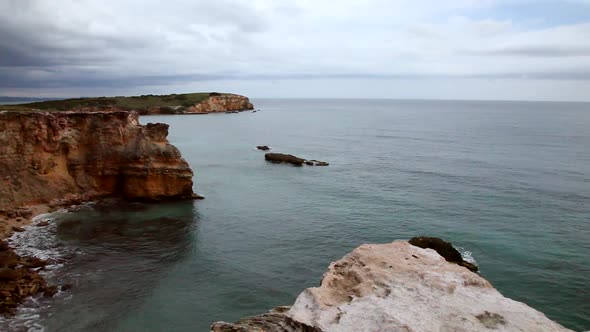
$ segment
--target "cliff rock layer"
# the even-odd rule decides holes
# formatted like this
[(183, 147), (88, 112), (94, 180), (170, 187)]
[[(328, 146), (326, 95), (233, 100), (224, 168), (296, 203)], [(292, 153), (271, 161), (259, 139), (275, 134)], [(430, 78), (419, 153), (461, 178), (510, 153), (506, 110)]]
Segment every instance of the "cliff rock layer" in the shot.
[(240, 95), (230, 94), (226, 94), (222, 95), (215, 95), (211, 96), (199, 103), (186, 109), (185, 113), (209, 113), (214, 112), (237, 111), (248, 110), (253, 109), (253, 105), (250, 102), (248, 98)]
[(9, 211), (24, 205), (49, 203), (56, 200), (83, 199), (105, 196), (114, 196), (134, 200), (148, 199), (187, 198), (193, 196), (192, 181), (192, 171), (177, 149), (167, 142), (168, 124), (155, 124), (139, 125), (137, 112), (123, 111), (95, 112), (0, 112), (0, 210)]
[(464, 267), (448, 262), (435, 251), (414, 246), (405, 241), (397, 241), (389, 244), (373, 245), (362, 245), (338, 261), (332, 263), (323, 278), (319, 287), (308, 288), (298, 296), (293, 306), (288, 310), (277, 310), (258, 316), (243, 319), (233, 324), (223, 322), (213, 323), (211, 330), (217, 332), (239, 331), (244, 332), (299, 331), (349, 332), (358, 331), (425, 331), (570, 331), (549, 319), (540, 312), (522, 303), (504, 297), (486, 280)]

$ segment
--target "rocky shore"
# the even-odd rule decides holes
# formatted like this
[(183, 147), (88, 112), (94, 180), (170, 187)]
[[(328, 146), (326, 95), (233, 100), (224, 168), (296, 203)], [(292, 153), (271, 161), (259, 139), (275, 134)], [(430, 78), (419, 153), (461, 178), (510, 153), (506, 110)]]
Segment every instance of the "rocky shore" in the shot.
[[(0, 111), (0, 239), (4, 239), (14, 232), (22, 232), (33, 216), (61, 207), (107, 197), (145, 201), (201, 198), (193, 192), (192, 171), (177, 148), (167, 142), (168, 125), (155, 123), (140, 126), (137, 112), (129, 111), (94, 112), (48, 112)], [(13, 314), (17, 306), (28, 297), (42, 293), (46, 296), (51, 296), (57, 291), (56, 287), (47, 285), (39, 271), (48, 263), (34, 257), (21, 257), (12, 250), (7, 243), (2, 241), (0, 247), (0, 314)], [(42, 221), (35, 226), (45, 226)]]
[(51, 297), (59, 291), (57, 285), (48, 285), (45, 280), (39, 272), (49, 263), (36, 257), (21, 257), (9, 246), (7, 242), (0, 240), (0, 315), (11, 315), (15, 314), (17, 308), (27, 297), (41, 294), (46, 297)]
[(485, 279), (456, 262), (450, 262), (433, 249), (416, 246), (406, 241), (397, 241), (387, 244), (368, 244), (360, 246), (341, 259), (332, 263), (324, 275), (319, 287), (308, 288), (301, 293), (291, 307), (279, 307), (258, 316), (244, 318), (235, 323), (217, 322), (210, 327), (213, 332), (330, 332), (384, 331), (416, 332), (451, 331), (570, 331), (531, 307), (503, 296)]

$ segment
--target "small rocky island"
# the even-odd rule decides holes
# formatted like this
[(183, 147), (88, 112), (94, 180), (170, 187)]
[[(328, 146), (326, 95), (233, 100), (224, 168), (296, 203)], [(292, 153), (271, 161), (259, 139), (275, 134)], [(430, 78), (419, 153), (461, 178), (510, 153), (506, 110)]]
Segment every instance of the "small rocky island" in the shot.
[(235, 94), (211, 92), (207, 93), (173, 94), (169, 95), (146, 95), (126, 97), (120, 96), (114, 97), (80, 98), (60, 100), (53, 100), (29, 103), (25, 104), (0, 106), (0, 109), (22, 111), (34, 110), (39, 111), (75, 111), (79, 112), (98, 111), (135, 111), (142, 115), (169, 114), (203, 114), (228, 112), (232, 113), (255, 109), (247, 97)]
[[(307, 160), (290, 154), (276, 153), (265, 153), (265, 160), (269, 161), (269, 162), (278, 164), (282, 163), (286, 163), (291, 164), (295, 166), (303, 166), (304, 164), (310, 166), (329, 166), (329, 163), (323, 161), (313, 160)], [(258, 150), (265, 150), (259, 147)]]
[[(387, 244), (364, 244), (330, 265), (319, 286), (305, 289), (290, 307), (279, 307), (258, 316), (244, 318), (234, 323), (218, 322), (211, 326), (212, 332), (332, 332), (387, 331), (412, 332), (455, 331), (570, 331), (531, 307), (503, 296), (485, 279), (463, 266), (446, 260), (435, 250), (412, 245), (407, 241), (397, 241)], [(425, 244), (423, 240), (410, 242)]]

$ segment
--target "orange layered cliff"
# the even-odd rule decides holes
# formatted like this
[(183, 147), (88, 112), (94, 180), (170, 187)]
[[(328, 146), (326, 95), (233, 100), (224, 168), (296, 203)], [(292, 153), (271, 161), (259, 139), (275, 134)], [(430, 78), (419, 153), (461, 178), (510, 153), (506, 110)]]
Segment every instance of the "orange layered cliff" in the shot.
[(72, 200), (83, 200), (107, 196), (136, 200), (179, 199), (193, 197), (192, 171), (177, 148), (167, 142), (168, 124), (155, 124), (139, 125), (138, 113), (126, 111), (94, 112), (0, 112), (0, 210), (8, 211), (22, 206)]
[(240, 95), (226, 94), (222, 95), (216, 96), (211, 96), (199, 103), (186, 109), (186, 113), (205, 113), (216, 112), (235, 111), (239, 111), (253, 109), (253, 105), (248, 98)]

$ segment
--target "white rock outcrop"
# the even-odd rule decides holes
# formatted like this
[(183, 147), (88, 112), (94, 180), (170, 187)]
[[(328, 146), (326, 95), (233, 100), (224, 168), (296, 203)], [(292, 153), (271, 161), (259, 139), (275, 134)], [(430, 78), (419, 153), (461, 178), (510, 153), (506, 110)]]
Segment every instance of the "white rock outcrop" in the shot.
[[(379, 331), (383, 332), (484, 331), (570, 331), (547, 317), (542, 313), (524, 304), (505, 297), (496, 290), (488, 281), (464, 267), (448, 262), (432, 249), (423, 249), (412, 245), (405, 241), (397, 241), (387, 244), (369, 244), (360, 246), (341, 259), (332, 263), (322, 279), (321, 286), (307, 289), (299, 295), (294, 304), (288, 311), (274, 312), (244, 319), (234, 324), (216, 323), (212, 325), (212, 331), (305, 331), (342, 332)], [(272, 317), (271, 321), (264, 317)]]

